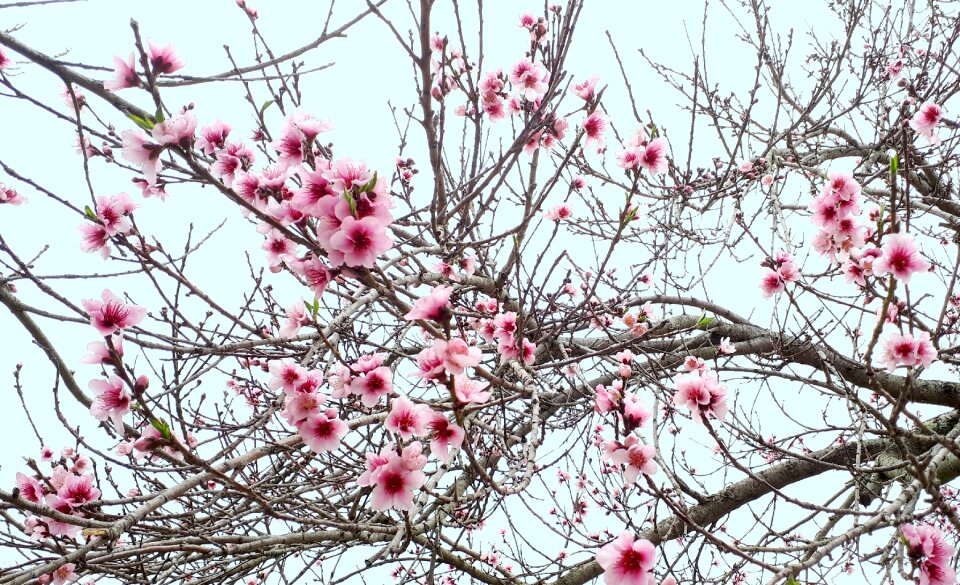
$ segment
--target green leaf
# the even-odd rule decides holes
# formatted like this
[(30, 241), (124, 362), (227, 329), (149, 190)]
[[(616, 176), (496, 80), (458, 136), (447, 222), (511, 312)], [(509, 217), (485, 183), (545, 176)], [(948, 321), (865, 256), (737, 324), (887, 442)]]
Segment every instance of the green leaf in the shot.
[(370, 182), (369, 182), (359, 191), (364, 192), (372, 192), (375, 187), (377, 183), (378, 177), (376, 170), (374, 175)]
[(630, 209), (624, 220), (624, 224), (628, 223), (634, 219), (636, 215), (637, 209), (635, 206), (634, 208)]
[(351, 215), (356, 216), (357, 212), (357, 206), (356, 201), (349, 191), (345, 190), (343, 194), (349, 205), (351, 211)]
[(306, 308), (310, 311), (312, 316), (315, 321), (318, 315), (319, 307), (319, 301), (317, 298), (312, 304), (308, 302), (304, 301)]
[(90, 218), (95, 220), (97, 219), (96, 215), (90, 206), (85, 206), (84, 211), (85, 215)]
[(126, 112), (126, 116), (133, 121), (140, 127), (145, 130), (152, 130), (155, 125), (154, 121), (149, 119), (145, 119), (138, 116), (130, 112)]
[(274, 102), (274, 100), (266, 100), (262, 105), (259, 111), (259, 115), (262, 117), (264, 113)]
[(698, 321), (695, 326), (696, 328), (705, 329), (712, 323), (715, 321), (715, 318), (704, 315)]
[(799, 583), (793, 576), (789, 577), (786, 583), (786, 585), (799, 585)]
[(172, 440), (172, 433), (169, 424), (164, 421), (156, 419), (152, 419), (150, 424), (160, 432), (162, 437), (167, 440)]
[(165, 121), (165, 118), (163, 114), (162, 109), (160, 106), (158, 106), (155, 115), (155, 119), (156, 123), (161, 123)]
[(895, 176), (897, 174), (899, 166), (899, 158), (898, 154), (894, 153), (890, 160), (890, 172), (891, 176)]
[(657, 126), (653, 123), (650, 128), (650, 134), (651, 140), (655, 139), (658, 137), (659, 133)]

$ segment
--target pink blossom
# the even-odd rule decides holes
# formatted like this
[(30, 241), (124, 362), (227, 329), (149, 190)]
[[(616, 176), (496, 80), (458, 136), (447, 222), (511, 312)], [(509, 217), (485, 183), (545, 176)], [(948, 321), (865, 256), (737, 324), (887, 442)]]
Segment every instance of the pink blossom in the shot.
[(440, 460), (446, 462), (450, 454), (450, 449), (456, 450), (460, 448), (465, 437), (465, 434), (462, 428), (456, 424), (449, 421), (446, 416), (438, 412), (433, 412), (429, 420), (428, 425), (433, 437), (430, 444), (431, 453)]
[(16, 479), (16, 486), (19, 491), (22, 498), (28, 501), (36, 503), (40, 503), (44, 496), (42, 486), (36, 478), (18, 472), (15, 477)]
[(0, 50), (0, 70), (6, 69), (11, 65), (12, 61), (4, 51), (1, 47)]
[(614, 411), (619, 403), (621, 394), (618, 389), (612, 388), (609, 390), (602, 384), (598, 384), (595, 389), (596, 393), (594, 407), (597, 412), (609, 412)]
[(152, 137), (162, 145), (171, 145), (178, 146), (185, 149), (189, 149), (192, 145), (197, 125), (197, 121), (192, 112), (186, 111), (185, 113), (173, 116), (155, 125), (152, 130)]
[(926, 102), (921, 106), (917, 112), (909, 122), (910, 127), (920, 134), (928, 137), (932, 137), (935, 128), (942, 118), (942, 109), (940, 105), (932, 102)]
[(624, 531), (617, 538), (600, 549), (596, 556), (596, 561), (604, 570), (604, 584), (609, 585), (648, 585), (650, 574), (655, 562), (655, 549), (651, 542), (644, 539), (635, 539), (630, 532)]
[(282, 387), (285, 393), (292, 393), (298, 385), (303, 383), (307, 378), (307, 370), (290, 360), (273, 360), (268, 363), (268, 370), (273, 377), (268, 383), (268, 388), (275, 389)]
[(510, 311), (499, 314), (494, 317), (493, 322), (495, 326), (495, 338), (504, 341), (512, 341), (517, 329), (517, 316), (515, 312)]
[(355, 394), (359, 395), (364, 406), (369, 407), (376, 405), (380, 397), (391, 392), (393, 388), (392, 373), (390, 369), (386, 367), (379, 367), (375, 369), (358, 376), (352, 378), (349, 384), (350, 391)]
[(100, 490), (93, 486), (93, 475), (84, 475), (80, 476), (72, 474), (68, 474), (65, 479), (63, 486), (59, 488), (57, 495), (62, 501), (74, 507), (80, 506), (86, 503), (98, 500), (101, 495)]
[(393, 400), (390, 412), (385, 421), (384, 425), (387, 431), (398, 433), (402, 439), (408, 439), (414, 436), (422, 436), (426, 434), (430, 416), (430, 410), (428, 406), (415, 404), (405, 397), (400, 397)]
[(349, 429), (348, 425), (342, 420), (338, 418), (336, 410), (329, 409), (325, 412), (312, 414), (297, 426), (298, 432), (306, 445), (316, 453), (335, 450), (340, 446), (341, 439), (345, 436)]
[(330, 263), (335, 266), (341, 264), (357, 267), (373, 268), (377, 257), (389, 250), (392, 244), (391, 238), (387, 235), (385, 227), (381, 221), (374, 217), (370, 216), (358, 220), (352, 217), (346, 217), (342, 222), (339, 231), (330, 238)]
[(636, 169), (640, 165), (644, 150), (640, 147), (630, 147), (620, 151), (617, 155), (617, 166), (626, 170)]
[(115, 79), (103, 83), (104, 88), (109, 91), (114, 92), (124, 88), (139, 87), (142, 82), (135, 72), (134, 59), (134, 54), (131, 52), (127, 60), (125, 61), (119, 57), (113, 57), (115, 67), (114, 71)]
[(623, 397), (623, 409), (622, 418), (624, 426), (628, 432), (645, 425), (652, 415), (646, 404), (644, 404), (636, 394), (628, 394)]
[(322, 259), (310, 253), (302, 259), (298, 259), (294, 260), (289, 263), (291, 270), (300, 275), (306, 283), (310, 290), (315, 293), (315, 299), (319, 297), (325, 290), (327, 286), (335, 277), (334, 273)]
[(140, 166), (141, 170), (149, 185), (154, 186), (162, 163), (160, 157), (163, 151), (163, 146), (150, 142), (150, 138), (140, 130), (126, 130), (121, 133), (122, 141), (122, 149), (121, 154), (123, 159)]
[[(226, 186), (232, 187), (235, 180), (237, 172), (246, 172), (251, 166), (255, 159), (255, 153), (249, 148), (240, 143), (227, 143), (224, 149), (216, 152), (216, 161), (210, 168), (211, 173), (215, 176), (220, 178)], [(197, 145), (201, 145), (201, 140), (198, 139)]]
[(218, 120), (212, 124), (207, 126), (200, 130), (195, 146), (200, 149), (207, 155), (213, 155), (215, 151), (225, 148), (226, 144), (226, 140), (232, 128), (229, 124)]
[(639, 160), (639, 166), (653, 175), (660, 175), (666, 173), (669, 167), (666, 155), (666, 144), (660, 137), (649, 142), (644, 148)]
[(267, 234), (267, 238), (262, 247), (267, 252), (267, 260), (269, 265), (274, 272), (278, 271), (283, 263), (292, 263), (295, 259), (295, 254), (296, 248), (295, 244), (284, 236), (283, 232), (277, 229), (270, 229)]
[(101, 196), (97, 198), (96, 215), (108, 236), (128, 233), (133, 227), (128, 215), (137, 207), (126, 193), (120, 193), (115, 196), (109, 197)]
[(64, 585), (69, 582), (77, 581), (80, 577), (75, 573), (76, 565), (73, 563), (66, 563), (53, 571), (50, 575), (53, 585)]
[(112, 251), (110, 245), (110, 237), (105, 228), (102, 224), (98, 223), (85, 222), (78, 227), (81, 237), (81, 242), (80, 246), (81, 250), (87, 253), (98, 252), (102, 258), (107, 259)]
[(425, 348), (417, 355), (417, 363), (418, 369), (413, 375), (427, 381), (439, 381), (445, 377), (445, 371), (444, 360), (436, 354), (432, 348)]
[(917, 340), (912, 335), (892, 332), (882, 342), (882, 353), (880, 360), (891, 373), (901, 365), (909, 367), (928, 366), (937, 359), (937, 352), (930, 341), (929, 332), (922, 332)]
[(155, 75), (166, 74), (172, 73), (182, 68), (184, 63), (177, 56), (173, 45), (166, 45), (160, 48), (152, 42), (148, 40), (148, 53), (151, 66)]
[(486, 382), (481, 382), (473, 380), (464, 375), (454, 377), (454, 388), (457, 401), (462, 404), (467, 404), (471, 403), (482, 404), (488, 401), (492, 394), (483, 390), (490, 385)]
[(674, 403), (678, 406), (685, 406), (690, 409), (693, 420), (697, 422), (703, 422), (703, 415), (712, 413), (718, 420), (723, 420), (728, 410), (725, 402), (726, 398), (726, 391), (719, 383), (716, 373), (711, 371), (693, 371), (688, 374), (679, 376), (675, 380), (676, 393), (674, 397)]
[(355, 363), (350, 366), (350, 370), (354, 372), (363, 373), (369, 372), (381, 366), (386, 358), (387, 354), (380, 352), (377, 352), (360, 356)]
[(146, 310), (136, 305), (127, 305), (108, 290), (103, 290), (101, 300), (91, 299), (85, 299), (81, 302), (91, 318), (91, 324), (105, 337), (119, 330), (135, 326), (140, 323), (146, 314)]
[(596, 143), (597, 149), (601, 149), (604, 145), (603, 133), (606, 131), (607, 123), (601, 112), (594, 112), (584, 119), (581, 125), (586, 137), (585, 144), (588, 148), (591, 144)]
[(456, 375), (463, 374), (466, 367), (474, 367), (478, 365), (482, 357), (481, 351), (478, 347), (470, 346), (462, 339), (455, 338), (448, 341), (442, 340), (435, 341), (432, 348), (435, 355), (444, 361), (444, 367), (449, 374)]
[(954, 548), (947, 543), (941, 530), (929, 524), (905, 525), (900, 526), (900, 530), (906, 543), (910, 559), (919, 568), (920, 578), (920, 585), (956, 585), (956, 574), (951, 565), (951, 559), (954, 553)]
[(151, 424), (143, 428), (140, 438), (133, 443), (133, 448), (136, 453), (135, 456), (138, 460), (145, 455), (152, 455), (157, 449), (162, 448), (164, 453), (176, 459), (182, 459), (184, 454), (173, 445), (178, 445), (183, 449), (187, 449), (180, 437), (173, 435), (169, 438), (165, 438), (159, 429)]
[(733, 343), (732, 344), (729, 337), (722, 337), (718, 348), (719, 354), (732, 354), (736, 352), (736, 349)]
[(20, 205), (28, 201), (27, 199), (18, 193), (15, 189), (8, 187), (1, 183), (0, 184), (0, 205), (6, 204), (11, 205)]
[(764, 274), (759, 285), (764, 298), (769, 298), (775, 294), (783, 292), (785, 288), (784, 282), (780, 275), (775, 271), (768, 269)]
[(439, 285), (432, 290), (430, 294), (417, 300), (414, 306), (409, 312), (405, 314), (404, 319), (409, 320), (430, 320), (440, 322), (448, 321), (451, 315), (449, 307), (449, 298), (453, 290), (451, 286), (445, 285)]
[(545, 94), (548, 88), (549, 73), (538, 63), (533, 63), (527, 60), (522, 60), (514, 66), (509, 75), (509, 80), (515, 90), (519, 92), (522, 97), (531, 102)]
[(286, 308), (286, 322), (280, 327), (279, 334), (280, 337), (295, 337), (303, 326), (307, 325), (313, 322), (312, 314), (308, 313), (305, 302), (302, 298)]
[(872, 267), (875, 275), (881, 276), (889, 272), (895, 277), (907, 284), (914, 272), (925, 272), (929, 269), (930, 265), (920, 254), (912, 236), (904, 233), (890, 235), (886, 240), (882, 248), (883, 256), (874, 261)]
[[(427, 459), (422, 456), (420, 443), (416, 442), (403, 449), (403, 454), (398, 456), (395, 451), (390, 450), (384, 458), (383, 454), (373, 463), (377, 465), (375, 473), (366, 479), (374, 487), (371, 497), (371, 505), (375, 510), (384, 511), (391, 508), (402, 510), (410, 510), (413, 506), (414, 492), (420, 488), (426, 481), (426, 477), (421, 470)], [(368, 455), (368, 466), (372, 463)], [(359, 479), (358, 484), (363, 485)], [(385, 462), (379, 463), (385, 458)]]
[(571, 91), (580, 98), (588, 102), (592, 101), (595, 96), (595, 88), (599, 78), (598, 76), (594, 76), (580, 83), (575, 85)]
[(624, 475), (625, 485), (634, 485), (641, 473), (648, 476), (657, 473), (657, 466), (655, 462), (656, 450), (653, 446), (643, 444), (636, 436), (631, 435), (626, 438), (624, 445), (614, 451), (610, 457), (611, 461), (617, 464), (625, 465)]
[(95, 396), (90, 408), (90, 413), (98, 420), (102, 421), (111, 420), (118, 434), (123, 435), (124, 431), (122, 417), (129, 412), (132, 400), (127, 392), (123, 381), (117, 376), (111, 376), (108, 382), (98, 379), (90, 381), (89, 388), (94, 392)]

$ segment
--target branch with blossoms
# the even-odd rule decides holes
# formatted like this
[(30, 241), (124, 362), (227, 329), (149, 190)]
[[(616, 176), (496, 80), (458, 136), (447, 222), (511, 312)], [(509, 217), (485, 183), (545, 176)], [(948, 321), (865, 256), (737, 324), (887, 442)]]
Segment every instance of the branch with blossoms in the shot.
[[(382, 581), (582, 585), (600, 578), (611, 585), (843, 582), (859, 570), (868, 581), (954, 583), (960, 443), (958, 360), (960, 206), (956, 202), (957, 16), (946, 4), (880, 11), (866, 0), (828, 7), (837, 29), (804, 45), (777, 27), (777, 9), (760, 1), (704, 11), (702, 52), (709, 20), (729, 18), (754, 69), (743, 87), (694, 53), (690, 73), (608, 32), (609, 47), (592, 46), (587, 22), (603, 5), (577, 0), (547, 5), (507, 26), (482, 3), (367, 3), (346, 17), (330, 3), (319, 36), (291, 51), (275, 50), (267, 30), (275, 11), (238, 0), (235, 15), (251, 27), (253, 65), (228, 46), (222, 72), (203, 76), (175, 37), (157, 40), (153, 21), (131, 21), (131, 42), (118, 41), (112, 69), (68, 61), (49, 46), (27, 46), (18, 31), (0, 32), (0, 98), (76, 138), (69, 179), (39, 174), (14, 149), (0, 147), (0, 219), (22, 225), (66, 221), (77, 233), (59, 237), (4, 228), (0, 240), (0, 305), (24, 343), (14, 381), (31, 428), (15, 448), (24, 457), (1, 491), (2, 584), (90, 582), (262, 583)], [(415, 76), (411, 87), (389, 98), (397, 146), (381, 131), (359, 151), (342, 151), (351, 119), (327, 120), (315, 73), (338, 78), (337, 49), (380, 35)], [(633, 76), (635, 59), (681, 97), (677, 111), (656, 110)], [(214, 81), (235, 83), (248, 122), (205, 92)], [(62, 81), (60, 101), (34, 79)], [(131, 193), (117, 191), (109, 177), (130, 179)], [(595, 71), (572, 66), (586, 54)]]

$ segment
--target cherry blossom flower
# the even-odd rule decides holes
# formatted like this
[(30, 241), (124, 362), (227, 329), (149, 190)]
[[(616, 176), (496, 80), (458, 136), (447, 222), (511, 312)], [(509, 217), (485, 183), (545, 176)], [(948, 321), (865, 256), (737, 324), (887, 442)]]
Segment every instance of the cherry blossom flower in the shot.
[(648, 585), (650, 572), (655, 562), (655, 547), (646, 539), (635, 539), (630, 532), (624, 531), (617, 538), (600, 549), (596, 556), (596, 561), (604, 570), (604, 584), (609, 585)]
[(108, 382), (98, 379), (90, 381), (89, 388), (94, 392), (95, 396), (90, 408), (90, 413), (98, 420), (102, 421), (111, 420), (118, 434), (123, 435), (124, 431), (122, 417), (129, 412), (132, 399), (127, 392), (123, 381), (117, 376), (111, 376)]
[(585, 135), (585, 146), (589, 147), (592, 144), (596, 143), (597, 149), (602, 149), (604, 145), (603, 133), (606, 131), (607, 123), (603, 116), (600, 112), (594, 112), (584, 119), (581, 125)]
[(886, 240), (882, 248), (883, 255), (874, 261), (872, 267), (873, 273), (878, 276), (890, 273), (899, 280), (908, 283), (913, 273), (925, 272), (929, 269), (930, 265), (920, 254), (912, 236), (904, 233), (890, 235)]
[(81, 242), (80, 246), (81, 250), (87, 253), (99, 252), (102, 258), (107, 259), (113, 251), (109, 245), (110, 241), (110, 237), (105, 228), (102, 224), (86, 222), (80, 225), (78, 229), (81, 236)]
[(20, 492), (20, 497), (30, 502), (39, 503), (42, 501), (44, 495), (42, 486), (36, 478), (18, 472), (15, 477), (16, 485)]
[(286, 320), (279, 330), (279, 335), (286, 338), (295, 337), (303, 326), (307, 325), (313, 322), (312, 314), (308, 313), (305, 301), (301, 298), (295, 303), (286, 308)]
[(173, 45), (166, 45), (160, 48), (152, 42), (148, 40), (148, 55), (151, 66), (155, 75), (166, 74), (172, 73), (182, 68), (184, 63), (177, 56)]
[(455, 395), (459, 403), (464, 404), (474, 403), (479, 404), (487, 402), (491, 398), (491, 393), (483, 390), (489, 386), (489, 383), (476, 381), (471, 379), (464, 375), (454, 377), (454, 385)]
[(110, 335), (119, 330), (135, 326), (140, 323), (146, 314), (146, 310), (136, 305), (126, 305), (118, 297), (108, 290), (103, 290), (101, 300), (91, 299), (85, 299), (81, 302), (91, 318), (91, 324), (105, 337)]
[(122, 143), (122, 149), (121, 154), (123, 159), (140, 166), (146, 180), (150, 186), (156, 185), (157, 176), (162, 164), (160, 157), (163, 151), (163, 146), (153, 143), (147, 135), (139, 130), (126, 130), (121, 133)]
[(342, 221), (339, 231), (330, 238), (330, 260), (332, 265), (336, 266), (342, 264), (355, 267), (373, 268), (378, 257), (391, 248), (392, 242), (382, 222), (373, 216), (363, 218), (358, 220), (352, 217), (347, 217)]
[(453, 290), (452, 286), (446, 285), (439, 285), (432, 290), (430, 294), (417, 300), (414, 306), (409, 312), (405, 314), (404, 319), (409, 320), (430, 320), (438, 322), (443, 322), (449, 320), (451, 314), (449, 308), (449, 298)]
[(736, 349), (733, 343), (732, 344), (729, 337), (722, 337), (718, 349), (719, 354), (731, 354), (736, 353)]
[(622, 419), (625, 427), (628, 432), (645, 425), (647, 421), (651, 418), (652, 414), (647, 407), (636, 394), (627, 394), (623, 399), (623, 408)]
[(571, 91), (580, 98), (588, 102), (592, 101), (595, 96), (595, 88), (599, 78), (598, 76), (594, 76), (580, 83), (575, 85)]
[(386, 367), (379, 367), (375, 369), (353, 378), (349, 383), (349, 387), (351, 392), (360, 396), (362, 404), (368, 408), (376, 405), (380, 397), (389, 393), (393, 388), (392, 373), (390, 369)]
[(764, 274), (760, 283), (761, 293), (764, 298), (768, 298), (785, 290), (785, 285), (783, 280), (777, 271), (767, 269)]
[(134, 59), (134, 55), (132, 51), (126, 61), (116, 56), (113, 59), (115, 67), (114, 71), (115, 79), (103, 83), (104, 88), (109, 91), (114, 92), (122, 89), (141, 86), (142, 82), (135, 72)]
[[(386, 456), (386, 462), (379, 463), (384, 457), (379, 458), (374, 462), (379, 464), (375, 469), (375, 473), (366, 479), (373, 486), (373, 491), (371, 495), (371, 505), (375, 510), (384, 511), (392, 508), (406, 511), (413, 507), (414, 492), (420, 488), (426, 481), (426, 476), (421, 470), (427, 459), (420, 454), (421, 447), (419, 443), (413, 443), (404, 449), (402, 454), (398, 456), (395, 451), (390, 451)], [(372, 463), (368, 455), (368, 466)], [(358, 484), (363, 485), (359, 479)]]
[(126, 193), (120, 193), (115, 196), (109, 197), (101, 196), (97, 198), (96, 215), (108, 237), (129, 232), (133, 227), (128, 215), (137, 207)]
[(6, 204), (11, 205), (20, 205), (28, 201), (27, 199), (18, 193), (15, 189), (8, 187), (1, 183), (0, 184), (0, 205)]
[(543, 212), (544, 217), (549, 220), (555, 222), (572, 217), (572, 209), (570, 205), (566, 203), (551, 207), (550, 209)]
[(509, 75), (509, 80), (513, 87), (528, 101), (534, 101), (546, 93), (548, 86), (549, 74), (540, 63), (533, 63), (524, 59), (519, 62), (514, 66)]
[(282, 387), (285, 393), (291, 393), (295, 391), (296, 387), (304, 382), (307, 378), (307, 370), (291, 360), (273, 360), (268, 363), (268, 371), (273, 376), (268, 383), (268, 388), (275, 389)]
[(624, 478), (626, 487), (635, 483), (641, 473), (648, 476), (657, 473), (657, 466), (655, 462), (656, 450), (653, 446), (644, 444), (635, 435), (631, 435), (626, 438), (624, 445), (614, 441), (604, 445), (604, 457), (617, 464), (624, 465)]
[(298, 432), (306, 445), (316, 453), (335, 450), (340, 446), (341, 439), (348, 433), (349, 427), (344, 421), (338, 418), (336, 410), (329, 409), (323, 413), (311, 414), (298, 425)]
[(460, 448), (465, 437), (465, 434), (462, 428), (456, 424), (449, 421), (446, 416), (438, 412), (433, 412), (430, 417), (428, 424), (429, 429), (432, 433), (432, 439), (430, 445), (431, 453), (441, 461), (447, 461), (452, 450), (454, 451)]
[(76, 565), (73, 563), (67, 563), (59, 567), (49, 574), (52, 580), (53, 585), (64, 585), (67, 583), (77, 581), (80, 577), (75, 573)]
[(196, 141), (195, 146), (200, 149), (208, 156), (213, 155), (215, 151), (224, 149), (226, 145), (226, 140), (232, 128), (228, 123), (217, 120), (212, 124), (202, 128)]
[(6, 69), (11, 65), (12, 61), (1, 47), (0, 50), (0, 70)]
[(388, 431), (398, 433), (402, 439), (408, 439), (414, 436), (422, 436), (426, 434), (430, 416), (430, 410), (428, 406), (415, 404), (405, 397), (400, 397), (393, 400), (390, 412), (385, 420), (384, 425)]
[(688, 374), (679, 376), (675, 380), (676, 393), (674, 397), (674, 403), (678, 406), (685, 406), (690, 409), (693, 421), (703, 423), (703, 415), (712, 413), (718, 420), (723, 420), (728, 410), (725, 402), (726, 398), (726, 390), (719, 383), (716, 373), (711, 371), (702, 372), (695, 370)]
[(170, 443), (174, 443), (185, 449), (187, 449), (180, 437), (173, 435), (169, 438), (165, 438), (159, 429), (151, 424), (143, 428), (140, 438), (135, 441), (132, 446), (135, 453), (135, 457), (139, 459), (146, 455), (152, 456), (155, 451), (160, 448), (169, 456), (179, 460), (183, 458), (183, 453)]
[(192, 112), (187, 111), (182, 114), (173, 116), (155, 125), (152, 130), (152, 137), (162, 145), (172, 145), (187, 149), (191, 148), (196, 131), (197, 121)]
[(954, 548), (946, 543), (942, 531), (932, 525), (926, 524), (909, 525), (905, 524), (900, 527), (901, 534), (906, 542), (910, 560), (919, 568), (920, 576), (920, 585), (954, 585), (957, 581), (956, 574), (951, 565), (951, 559), (954, 553)]
[(455, 338), (448, 341), (442, 340), (436, 340), (432, 348), (434, 354), (444, 362), (444, 367), (449, 374), (456, 375), (463, 374), (467, 367), (476, 367), (480, 362), (482, 355), (480, 348), (473, 346), (469, 346), (463, 339)]
[(432, 348), (425, 348), (417, 355), (417, 362), (418, 370), (412, 374), (424, 380), (438, 382), (446, 378), (446, 371), (443, 358), (439, 357)]
[(932, 102), (926, 102), (921, 106), (917, 112), (909, 122), (910, 127), (920, 134), (932, 139), (935, 128), (942, 118), (942, 109), (940, 105)]
[(929, 367), (937, 358), (937, 352), (930, 341), (929, 332), (922, 332), (916, 340), (912, 335), (892, 332), (882, 342), (882, 352), (880, 360), (891, 373), (900, 366), (916, 367), (920, 366)]
[(93, 486), (93, 475), (80, 475), (68, 474), (65, 479), (64, 484), (58, 489), (57, 496), (63, 501), (73, 507), (77, 507), (86, 503), (98, 500), (101, 495), (100, 490)]
[(380, 352), (376, 352), (374, 353), (360, 356), (355, 363), (350, 366), (350, 371), (361, 373), (369, 372), (381, 366), (386, 358), (387, 354)]
[(669, 167), (666, 155), (666, 144), (660, 137), (651, 141), (643, 148), (643, 152), (639, 159), (639, 166), (653, 175), (658, 175), (665, 174)]

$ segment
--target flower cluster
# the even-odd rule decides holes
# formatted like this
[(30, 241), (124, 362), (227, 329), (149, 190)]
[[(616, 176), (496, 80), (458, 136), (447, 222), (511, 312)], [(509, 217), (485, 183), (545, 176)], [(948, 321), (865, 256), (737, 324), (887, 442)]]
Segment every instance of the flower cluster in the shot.
[(649, 139), (645, 131), (641, 128), (622, 144), (623, 148), (617, 155), (617, 166), (631, 172), (641, 169), (653, 175), (662, 175), (669, 169), (666, 154), (666, 142), (661, 138)]
[(702, 423), (705, 415), (711, 414), (719, 420), (723, 420), (728, 410), (726, 403), (726, 388), (719, 383), (717, 374), (706, 364), (700, 359), (690, 356), (684, 361), (684, 368), (688, 373), (680, 375), (674, 380), (676, 391), (674, 398), (674, 404), (688, 408), (694, 421)]
[[(63, 449), (61, 462), (56, 464), (48, 476), (44, 477), (29, 476), (18, 472), (16, 476), (16, 486), (22, 499), (37, 504), (45, 506), (63, 515), (82, 518), (87, 515), (81, 510), (85, 504), (99, 500), (101, 495), (100, 490), (94, 486), (94, 475), (84, 473), (90, 469), (90, 460), (71, 449)], [(58, 519), (42, 515), (35, 516), (26, 511), (27, 517), (25, 523), (26, 530), (32, 539), (41, 540), (53, 536), (64, 536), (72, 538), (79, 532), (79, 526), (71, 523), (62, 517)]]
[(760, 286), (763, 298), (768, 298), (776, 294), (782, 293), (785, 289), (786, 283), (799, 281), (800, 274), (792, 256), (784, 251), (779, 251), (775, 258), (768, 260), (765, 264), (768, 268), (761, 279)]
[(881, 360), (891, 373), (899, 366), (916, 367), (920, 366), (927, 367), (937, 359), (938, 353), (931, 343), (929, 333), (924, 331), (916, 338), (909, 334), (891, 333), (883, 340)]
[(119, 235), (129, 235), (134, 230), (130, 215), (137, 207), (126, 193), (120, 193), (112, 197), (106, 197), (102, 196), (97, 198), (96, 211), (90, 219), (94, 221), (82, 224), (79, 229), (82, 238), (81, 249), (87, 253), (98, 252), (105, 259), (110, 256), (111, 250), (109, 245), (111, 237)]
[(645, 539), (636, 539), (630, 532), (624, 531), (617, 538), (600, 549), (596, 556), (596, 561), (604, 571), (604, 584), (609, 585), (651, 585), (653, 581), (652, 569), (655, 563), (656, 550), (652, 543)]
[(375, 510), (384, 511), (391, 508), (407, 511), (413, 507), (414, 492), (424, 485), (426, 477), (422, 470), (428, 459), (422, 455), (422, 448), (420, 442), (414, 442), (398, 451), (392, 444), (388, 444), (379, 454), (366, 454), (366, 469), (360, 476), (357, 482), (360, 487), (373, 487), (371, 505)]

